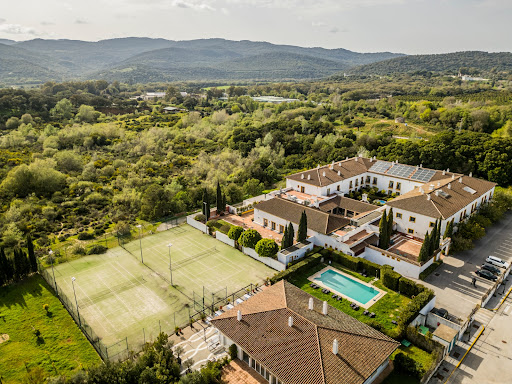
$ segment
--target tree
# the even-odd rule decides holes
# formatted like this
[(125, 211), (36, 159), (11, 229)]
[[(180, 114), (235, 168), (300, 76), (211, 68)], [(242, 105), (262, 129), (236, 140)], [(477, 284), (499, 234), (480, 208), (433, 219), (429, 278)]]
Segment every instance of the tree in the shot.
[(202, 212), (205, 217), (206, 217), (206, 221), (208, 221), (210, 217), (210, 205), (209, 201), (208, 192), (207, 188), (204, 188), (203, 192), (202, 205)]
[(19, 128), (20, 122), (19, 118), (15, 117), (10, 117), (5, 124), (7, 129), (12, 130)]
[(57, 103), (54, 108), (53, 107), (50, 111), (51, 116), (58, 119), (64, 119), (66, 120), (71, 118), (72, 116), (72, 108), (73, 108), (72, 104), (68, 99), (64, 98), (58, 102)]
[(27, 246), (28, 254), (30, 265), (30, 272), (34, 273), (38, 271), (38, 265), (36, 255), (35, 255), (33, 243), (30, 235), (31, 234), (27, 235)]
[(384, 210), (379, 224), (379, 247), (383, 249), (387, 249), (389, 247), (389, 243), (388, 226), (387, 214), (386, 210)]
[(447, 223), (444, 235), (444, 238), (452, 237), (453, 235), (454, 223), (454, 219), (453, 219)]
[(17, 247), (20, 243), (22, 240), (22, 234), (20, 230), (18, 228), (15, 223), (9, 223), (3, 233), (3, 237), (2, 238), (3, 242), (3, 246), (8, 247)]
[(220, 185), (219, 181), (217, 181), (216, 196), (216, 202), (217, 214), (224, 212), (225, 208), (225, 206), (223, 206), (223, 196)]
[[(393, 232), (393, 222), (394, 218), (393, 213), (393, 208), (390, 208), (387, 219), (388, 226), (387, 231), (389, 238), (390, 238)], [(389, 240), (388, 241), (389, 243)]]
[(257, 179), (252, 178), (247, 180), (244, 184), (243, 188), (246, 195), (251, 196), (257, 196), (261, 194), (264, 189), (264, 184), (262, 183)]
[(281, 249), (285, 249), (289, 247), (290, 247), (289, 238), (288, 230), (289, 232), (288, 226), (286, 226), (284, 231), (281, 243)]
[(271, 239), (262, 239), (256, 244), (255, 249), (256, 253), (257, 252), (260, 257), (274, 257), (277, 253), (279, 249), (279, 248), (275, 241)]
[(17, 247), (15, 248), (14, 249), (14, 258), (15, 278), (20, 279), (27, 275), (30, 271), (30, 265), (28, 259), (26, 255), (22, 250)]
[(14, 267), (11, 259), (7, 258), (6, 256), (3, 248), (0, 248), (0, 272), (4, 277), (4, 283), (6, 283), (11, 282), (14, 277)]
[[(424, 239), (424, 244), (426, 248), (427, 259), (433, 253), (432, 244), (433, 246), (432, 239), (432, 233), (427, 232)], [(423, 248), (423, 245), (422, 246)]]
[(232, 226), (229, 231), (228, 233), (228, 237), (236, 242), (237, 242), (244, 231), (244, 229), (240, 226)]
[(430, 256), (429, 253), (429, 244), (430, 242), (429, 235), (428, 232), (425, 236), (423, 243), (421, 247), (418, 259), (419, 262), (424, 262), (428, 260)]
[(307, 238), (307, 216), (305, 211), (303, 211), (303, 212), (300, 219), (297, 234), (297, 242), (304, 242)]
[(76, 119), (80, 122), (92, 123), (96, 122), (96, 121), (100, 114), (99, 112), (95, 111), (94, 107), (87, 105), (81, 105), (78, 110), (78, 112), (76, 115)]
[(157, 184), (153, 184), (147, 187), (142, 196), (141, 209), (141, 217), (146, 220), (154, 220), (162, 217), (168, 214), (169, 210), (169, 200), (167, 194), (162, 186)]
[(243, 232), (239, 239), (239, 242), (243, 247), (248, 248), (254, 248), (256, 245), (262, 238), (259, 232), (253, 229), (250, 229)]
[(435, 225), (435, 235), (433, 244), (434, 246), (433, 251), (437, 250), (439, 247), (440, 242), (441, 238), (441, 223), (440, 219), (437, 219)]
[(31, 115), (27, 113), (22, 115), (21, 120), (22, 123), (27, 125), (29, 124), (33, 124), (33, 119)]
[(295, 235), (294, 228), (291, 222), (288, 225), (288, 232), (289, 240), (288, 240), (291, 247), (294, 243), (294, 241)]

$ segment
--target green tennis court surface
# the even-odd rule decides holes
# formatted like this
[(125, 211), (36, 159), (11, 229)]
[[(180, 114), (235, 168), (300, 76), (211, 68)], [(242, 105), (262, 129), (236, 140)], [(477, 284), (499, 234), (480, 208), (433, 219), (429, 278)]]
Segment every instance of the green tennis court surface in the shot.
[[(225, 292), (229, 294), (246, 286), (251, 283), (261, 283), (265, 278), (273, 275), (276, 271), (223, 243), (185, 224), (141, 239), (144, 264), (140, 262), (141, 256), (139, 238), (134, 239), (122, 247), (111, 248), (106, 254), (87, 256), (55, 267), (55, 274), (58, 287), (70, 300), (74, 300), (72, 277), (76, 278), (74, 283), (80, 314), (107, 346), (127, 337), (131, 349), (137, 349), (131, 345), (151, 340), (161, 331), (172, 333), (175, 327), (187, 324), (189, 312), (195, 313), (192, 297), (202, 295), (204, 286), (206, 292)], [(174, 287), (170, 286), (169, 251), (172, 264), (172, 278)]]

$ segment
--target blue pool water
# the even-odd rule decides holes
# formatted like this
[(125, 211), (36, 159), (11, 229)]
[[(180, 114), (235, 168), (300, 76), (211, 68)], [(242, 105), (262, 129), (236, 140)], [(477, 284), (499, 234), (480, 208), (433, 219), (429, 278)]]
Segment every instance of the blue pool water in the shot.
[(329, 287), (332, 291), (336, 291), (345, 295), (360, 303), (365, 304), (380, 293), (380, 292), (373, 288), (360, 283), (353, 279), (340, 274), (333, 270), (327, 270), (314, 280), (322, 282), (325, 286)]

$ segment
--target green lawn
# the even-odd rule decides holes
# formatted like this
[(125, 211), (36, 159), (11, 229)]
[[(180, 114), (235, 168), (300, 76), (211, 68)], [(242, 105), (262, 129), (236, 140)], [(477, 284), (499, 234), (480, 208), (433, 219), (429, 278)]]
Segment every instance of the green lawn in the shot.
[[(350, 307), (350, 301), (346, 300), (338, 301), (332, 298), (330, 294), (325, 294), (318, 290), (310, 287), (308, 277), (324, 268), (326, 264), (320, 264), (305, 272), (290, 279), (290, 282), (300, 288), (314, 296), (322, 300), (326, 300), (330, 305), (346, 313), (364, 323), (370, 323), (378, 322), (381, 326), (384, 333), (391, 335), (396, 326), (390, 321), (396, 320), (399, 310), (410, 301), (410, 299), (383, 286), (380, 280), (373, 284), (378, 288), (388, 292), (385, 295), (369, 308), (369, 312), (375, 312), (376, 316), (373, 320), (367, 316), (363, 315), (364, 309), (360, 308), (357, 312)], [(361, 280), (368, 282), (372, 280), (372, 277), (365, 277), (353, 271), (347, 269), (334, 262), (332, 266)]]
[[(392, 361), (397, 353), (401, 352), (413, 359), (417, 362), (421, 364), (426, 372), (428, 371), (431, 366), (433, 362), (433, 356), (427, 352), (411, 344), (408, 348), (402, 345), (395, 351), (391, 357)], [(382, 384), (419, 384), (420, 382), (416, 377), (412, 377), (402, 373), (398, 373), (394, 370), (386, 379)]]
[[(87, 367), (101, 363), (99, 356), (82, 333), (69, 314), (39, 274), (26, 279), (22, 282), (6, 287), (0, 288), (0, 333), (9, 335), (9, 340), (0, 344), (0, 377), (3, 383), (18, 383), (25, 382), (27, 374), (27, 369), (34, 375), (68, 375), (83, 367)], [(41, 333), (39, 340), (34, 334), (34, 329), (38, 329)], [(49, 304), (48, 315), (43, 308), (43, 304)]]
[[(75, 308), (72, 277), (76, 278), (74, 283), (80, 314), (107, 347), (121, 340), (120, 344), (107, 349), (109, 357), (126, 347), (126, 338), (130, 349), (138, 350), (143, 342), (153, 340), (160, 331), (173, 334), (175, 326), (188, 325), (189, 315), (200, 309), (191, 301), (194, 297), (202, 306), (203, 286), (205, 294), (204, 305), (211, 306), (213, 292), (216, 301), (252, 283), (262, 283), (266, 278), (274, 275), (276, 271), (188, 225), (184, 224), (165, 231), (143, 237), (141, 241), (136, 238), (122, 247), (111, 248), (106, 254), (85, 256), (75, 260), (57, 265), (55, 271), (58, 287), (70, 300)], [(172, 263), (172, 287), (170, 283), (170, 255)], [(144, 263), (141, 263), (141, 244)]]

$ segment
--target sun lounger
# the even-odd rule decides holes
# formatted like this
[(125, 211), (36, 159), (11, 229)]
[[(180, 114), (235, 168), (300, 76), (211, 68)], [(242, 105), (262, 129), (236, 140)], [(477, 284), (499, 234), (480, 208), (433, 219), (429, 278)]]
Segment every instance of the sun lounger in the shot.
[(250, 294), (246, 294), (243, 296), (245, 299), (248, 299), (252, 296)]
[(244, 300), (240, 298), (239, 298), (235, 300), (235, 306), (237, 304), (241, 304)]
[(219, 310), (215, 312), (215, 316), (219, 316), (224, 313), (222, 310)]
[(390, 321), (393, 323), (391, 324), (398, 325), (398, 322), (395, 320)]
[(342, 301), (342, 297), (340, 296), (338, 296), (337, 299), (338, 301)]
[(334, 294), (333, 293), (332, 298), (336, 299), (338, 296), (339, 295)]
[(411, 342), (405, 339), (404, 338), (401, 342), (402, 345), (406, 347), (409, 347), (411, 344)]
[(234, 308), (234, 305), (230, 304), (227, 304), (226, 306), (226, 310), (227, 308), (228, 310)]
[(207, 318), (206, 316), (205, 322), (208, 324), (210, 324), (210, 322), (212, 319), (212, 317), (208, 316)]
[(375, 313), (371, 312), (373, 313), (370, 313), (369, 317), (371, 318), (375, 318), (376, 317)]
[(363, 315), (369, 315), (369, 311), (367, 310), (366, 309), (363, 313)]

